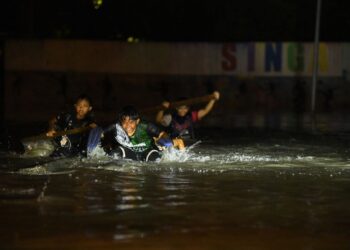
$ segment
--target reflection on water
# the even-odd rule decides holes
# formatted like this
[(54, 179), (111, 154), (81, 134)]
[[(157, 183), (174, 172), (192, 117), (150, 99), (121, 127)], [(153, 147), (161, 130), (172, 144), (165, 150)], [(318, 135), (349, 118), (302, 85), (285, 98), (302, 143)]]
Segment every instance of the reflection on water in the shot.
[[(116, 249), (140, 249), (144, 248), (153, 249), (349, 249), (350, 223), (350, 165), (347, 145), (336, 140), (325, 143), (320, 139), (310, 141), (280, 138), (275, 140), (220, 142), (205, 141), (188, 151), (182, 152), (169, 152), (158, 163), (144, 163), (111, 159), (101, 156), (88, 159), (63, 159), (34, 165), (12, 171), (5, 167), (0, 176), (1, 241), (6, 248), (29, 248)], [(21, 164), (27, 159), (21, 159), (17, 164)]]

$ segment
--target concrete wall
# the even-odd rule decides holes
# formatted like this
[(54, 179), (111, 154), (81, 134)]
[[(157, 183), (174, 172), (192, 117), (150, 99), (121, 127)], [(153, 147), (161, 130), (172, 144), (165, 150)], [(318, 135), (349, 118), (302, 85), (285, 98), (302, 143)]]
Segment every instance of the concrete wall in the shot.
[[(200, 96), (218, 90), (222, 93), (222, 97), (211, 114), (200, 123), (205, 127), (264, 127), (281, 129), (308, 128), (310, 124), (309, 114), (311, 81), (310, 72), (310, 44), (278, 43), (255, 43), (252, 51), (252, 43), (246, 44), (167, 44), (161, 43), (131, 44), (115, 42), (71, 41), (49, 41), (7, 41), (5, 48), (5, 119), (10, 122), (42, 122), (59, 112), (73, 107), (74, 99), (83, 92), (90, 95), (93, 100), (96, 117), (102, 122), (109, 122), (114, 119), (118, 110), (126, 104), (132, 104), (141, 109), (147, 107), (158, 105), (165, 99), (172, 101), (180, 97), (191, 97)], [(323, 44), (320, 66), (322, 76), (317, 95), (318, 126), (324, 130), (348, 130), (347, 111), (350, 105), (348, 98), (350, 91), (347, 75), (350, 55), (347, 44)], [(143, 114), (149, 119), (153, 119), (155, 114)]]
[[(6, 70), (13, 71), (85, 72), (92, 73), (138, 74), (155, 75), (228, 75), (256, 77), (267, 77), (271, 76), (286, 77), (311, 76), (313, 64), (313, 43), (276, 42), (238, 43), (148, 43), (138, 43), (134, 44), (118, 42), (86, 41), (40, 40), (42, 41), (6, 41), (6, 54), (5, 58), (6, 64)], [(320, 43), (320, 56), (319, 63), (320, 75), (326, 77), (339, 77), (350, 69), (350, 45), (346, 43)]]

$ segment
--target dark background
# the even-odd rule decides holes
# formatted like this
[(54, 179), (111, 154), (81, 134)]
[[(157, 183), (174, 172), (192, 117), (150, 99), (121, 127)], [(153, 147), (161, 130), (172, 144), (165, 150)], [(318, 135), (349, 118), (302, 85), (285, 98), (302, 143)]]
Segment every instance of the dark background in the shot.
[[(128, 102), (140, 107), (159, 105), (163, 99), (176, 99), (176, 94), (191, 97), (208, 94), (217, 89), (223, 94), (220, 103), (200, 126), (237, 126), (230, 122), (238, 119), (234, 116), (241, 113), (246, 116), (242, 126), (251, 126), (254, 122), (254, 113), (261, 112), (268, 124), (272, 112), (279, 119), (279, 112), (296, 112), (297, 128), (299, 118), (309, 111), (310, 103), (311, 78), (298, 79), (290, 78), (263, 78), (242, 79), (232, 76), (173, 76), (93, 74), (85, 74), (70, 72), (9, 72), (4, 70), (5, 61), (3, 53), (6, 42), (12, 40), (42, 40), (46, 39), (77, 40), (148, 42), (211, 42), (215, 43), (236, 42), (314, 42), (316, 8), (317, 0), (300, 1), (302, 0), (227, 1), (149, 0), (145, 1), (127, 0), (11, 0), (0, 2), (0, 121), (4, 124), (4, 110), (26, 122), (36, 112), (43, 112), (40, 121), (44, 121), (67, 106), (71, 107), (80, 91), (89, 93), (95, 101), (94, 106), (96, 113), (112, 112), (114, 118), (116, 110)], [(345, 124), (350, 124), (345, 116), (350, 106), (350, 102), (342, 100), (350, 93), (349, 77), (344, 77), (321, 79), (324, 83), (319, 85), (316, 102), (316, 111), (327, 115), (328, 125), (339, 119)], [(350, 42), (350, 1), (340, 1), (322, 0), (320, 40), (324, 42)], [(265, 97), (273, 95), (274, 99), (283, 99), (286, 104), (276, 111), (267, 103), (260, 103), (255, 92), (263, 92)], [(294, 90), (300, 81), (303, 86), (302, 95)], [(298, 102), (298, 96), (302, 96), (302, 106)], [(339, 117), (330, 117), (337, 112), (340, 113)], [(282, 121), (277, 120), (278, 128), (282, 125)]]
[[(159, 0), (150, 0), (146, 1), (132, 0), (102, 0), (100, 6), (96, 0), (12, 0), (1, 2), (0, 14), (2, 18), (0, 28), (0, 35), (4, 38), (49, 38), (82, 39), (125, 40), (129, 37), (133, 37), (143, 41), (202, 41), (215, 42), (238, 41), (313, 41), (314, 37), (315, 14), (317, 1), (270, 0), (258, 1), (247, 0), (243, 1), (217, 1)], [(322, 7), (320, 41), (350, 41), (350, 34), (349, 1), (322, 0)]]

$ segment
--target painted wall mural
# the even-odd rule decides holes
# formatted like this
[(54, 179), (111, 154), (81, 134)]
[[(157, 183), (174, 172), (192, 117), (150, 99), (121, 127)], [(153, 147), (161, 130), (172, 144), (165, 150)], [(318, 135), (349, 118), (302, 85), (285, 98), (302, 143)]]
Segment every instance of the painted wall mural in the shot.
[[(133, 74), (173, 75), (225, 75), (248, 76), (285, 76), (289, 77), (300, 76), (311, 76), (313, 64), (313, 43), (275, 42), (227, 43), (223, 44), (217, 43), (141, 43), (133, 44), (109, 41), (74, 41), (45, 40), (41, 41), (7, 41), (5, 47), (6, 52), (5, 65), (7, 71), (41, 71), (106, 73)], [(340, 77), (350, 71), (350, 43), (320, 43), (319, 54), (319, 72), (321, 76)]]

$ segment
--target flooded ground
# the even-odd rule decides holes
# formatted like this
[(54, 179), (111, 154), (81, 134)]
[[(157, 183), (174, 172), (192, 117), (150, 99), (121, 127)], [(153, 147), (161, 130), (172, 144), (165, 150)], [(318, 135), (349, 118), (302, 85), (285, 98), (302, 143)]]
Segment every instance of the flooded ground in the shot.
[(202, 137), (202, 142), (189, 151), (181, 153), (168, 152), (159, 163), (143, 163), (109, 159), (101, 156), (88, 159), (63, 159), (55, 161), (45, 158), (21, 157), (14, 155), (1, 154), (0, 191), (1, 249), (309, 249), (350, 249), (350, 162), (349, 151), (350, 137), (340, 136), (245, 133), (233, 133), (220, 131), (221, 136), (215, 136), (218, 131), (211, 131), (210, 135)]

